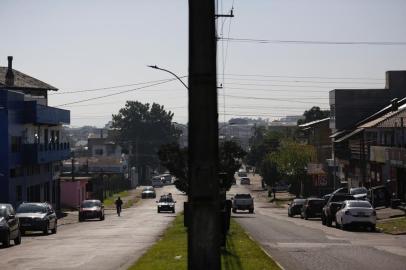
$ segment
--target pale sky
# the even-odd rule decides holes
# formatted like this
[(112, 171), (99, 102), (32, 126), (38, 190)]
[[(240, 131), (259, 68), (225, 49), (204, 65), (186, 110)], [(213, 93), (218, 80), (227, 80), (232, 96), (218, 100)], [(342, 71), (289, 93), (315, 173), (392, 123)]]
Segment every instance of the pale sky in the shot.
[[(55, 106), (123, 91), (146, 85), (138, 85), (72, 94), (61, 94), (65, 92), (140, 83), (173, 78), (168, 74), (145, 67), (152, 64), (169, 69), (180, 76), (188, 74), (188, 0), (72, 1), (39, 0), (33, 1), (11, 0), (0, 0), (0, 23), (2, 27), (0, 42), (0, 66), (7, 66), (7, 55), (14, 55), (14, 68), (59, 88), (58, 94), (49, 96), (49, 106)], [(328, 91), (337, 88), (384, 88), (385, 70), (406, 70), (406, 45), (345, 45), (266, 43), (218, 42), (218, 83), (224, 85), (225, 97), (223, 90), (219, 90), (219, 106), (220, 120), (241, 116), (258, 117), (274, 119), (289, 115), (301, 114), (313, 105), (328, 109)], [(219, 20), (218, 33), (224, 37), (270, 40), (326, 41), (337, 42), (358, 41), (379, 42), (406, 42), (406, 1), (402, 0), (230, 0), (218, 1), (218, 7), (228, 14), (233, 2), (235, 18)], [(104, 126), (128, 99), (161, 104), (175, 113), (174, 122), (187, 123), (187, 92), (178, 81), (163, 84), (105, 98), (70, 105), (62, 107), (71, 110), (71, 124), (75, 126), (84, 125)]]

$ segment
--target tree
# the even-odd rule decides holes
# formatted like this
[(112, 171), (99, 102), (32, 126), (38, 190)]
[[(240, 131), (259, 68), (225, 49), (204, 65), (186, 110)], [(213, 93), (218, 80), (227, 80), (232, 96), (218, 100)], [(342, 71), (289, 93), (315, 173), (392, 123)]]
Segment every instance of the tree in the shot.
[(275, 152), (270, 153), (268, 157), (271, 163), (276, 164), (277, 172), (281, 174), (282, 178), (287, 178), (294, 188), (296, 194), (299, 194), (301, 181), (305, 180), (306, 176), (306, 168), (309, 162), (315, 159), (315, 150), (313, 146), (309, 145), (300, 144), (291, 140), (285, 140), (281, 142), (279, 150)]
[[(187, 174), (188, 176), (187, 155), (187, 148), (181, 149), (177, 143), (171, 143), (173, 144), (162, 145), (158, 153), (159, 158), (162, 166), (166, 167), (172, 175), (173, 175), (177, 178), (174, 183), (177, 189), (188, 194), (188, 181)], [(244, 150), (234, 141), (225, 141), (219, 144), (219, 171), (222, 175), (220, 185), (220, 187), (226, 190), (230, 189), (234, 179), (234, 173), (241, 167), (242, 159), (246, 154)]]
[[(149, 166), (155, 168), (160, 164), (157, 155), (157, 151), (161, 145), (177, 141), (180, 133), (172, 123), (173, 113), (165, 110), (163, 106), (153, 103), (152, 106), (148, 103), (143, 104), (137, 101), (127, 101), (124, 108), (120, 109), (118, 114), (112, 116), (113, 120), (112, 127), (117, 129), (116, 139), (123, 149), (130, 153), (130, 166), (136, 166), (144, 171), (145, 166)], [(145, 176), (141, 173), (141, 182)]]
[(321, 110), (320, 107), (314, 106), (309, 110), (306, 110), (303, 115), (306, 118), (304, 119), (299, 119), (297, 124), (299, 125), (310, 122), (326, 118), (330, 116), (330, 111), (328, 110)]

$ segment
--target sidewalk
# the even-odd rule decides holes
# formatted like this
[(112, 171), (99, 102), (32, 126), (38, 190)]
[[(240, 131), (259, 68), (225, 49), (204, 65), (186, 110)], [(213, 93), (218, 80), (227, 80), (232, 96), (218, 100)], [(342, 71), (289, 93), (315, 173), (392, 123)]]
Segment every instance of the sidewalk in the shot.
[(377, 218), (379, 220), (381, 220), (405, 216), (405, 212), (399, 209), (385, 208), (378, 208), (377, 210), (376, 208)]

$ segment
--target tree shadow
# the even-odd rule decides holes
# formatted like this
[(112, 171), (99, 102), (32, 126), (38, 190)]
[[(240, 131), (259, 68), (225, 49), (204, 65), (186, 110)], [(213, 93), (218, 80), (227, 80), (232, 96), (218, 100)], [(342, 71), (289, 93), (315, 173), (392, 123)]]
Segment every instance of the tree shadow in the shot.
[(243, 268), (239, 256), (237, 256), (236, 245), (233, 240), (234, 239), (230, 236), (234, 233), (230, 232), (228, 236), (226, 242), (226, 248), (222, 248), (221, 252), (222, 256), (222, 261), (223, 269), (226, 270), (243, 270)]

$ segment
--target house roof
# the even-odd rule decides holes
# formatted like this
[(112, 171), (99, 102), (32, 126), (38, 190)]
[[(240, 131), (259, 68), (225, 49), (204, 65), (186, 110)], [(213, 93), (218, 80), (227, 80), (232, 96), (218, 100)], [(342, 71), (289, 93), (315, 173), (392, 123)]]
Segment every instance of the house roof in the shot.
[[(405, 104), (401, 106), (395, 111), (391, 111), (375, 119), (365, 123), (360, 126), (360, 127), (364, 128), (381, 127), (394, 127), (397, 123), (397, 119), (400, 117), (405, 117), (406, 115), (406, 104)], [(399, 125), (400, 127), (400, 122)]]
[(11, 87), (6, 85), (6, 75), (8, 68), (9, 67), (0, 67), (0, 88), (4, 88), (6, 87), (12, 89), (22, 89), (43, 90), (50, 90), (57, 91), (58, 89), (48, 84), (37, 79), (27, 75), (17, 70), (13, 69), (14, 77), (14, 85)]
[(358, 128), (348, 134), (342, 137), (335, 140), (334, 142), (337, 143), (344, 141), (358, 134), (364, 130), (364, 128)]
[(330, 120), (329, 116), (328, 118), (321, 119), (310, 122), (303, 124), (299, 125), (299, 127), (304, 128), (305, 128), (316, 125), (317, 124), (324, 122), (328, 122)]

